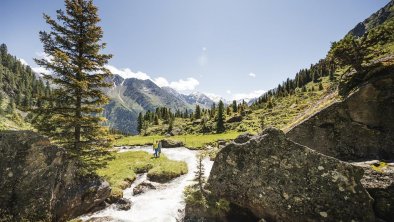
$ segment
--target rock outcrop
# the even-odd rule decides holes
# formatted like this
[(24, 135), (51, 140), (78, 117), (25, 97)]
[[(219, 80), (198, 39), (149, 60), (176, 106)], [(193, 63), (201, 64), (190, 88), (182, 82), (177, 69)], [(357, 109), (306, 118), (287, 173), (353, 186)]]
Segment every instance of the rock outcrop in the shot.
[(231, 143), (221, 150), (216, 157), (208, 182), (210, 191), (219, 198), (223, 198), (241, 207), (249, 209), (255, 216), (271, 221), (374, 221), (374, 215), (372, 207), (372, 199), (362, 185), (360, 181), (363, 175), (363, 169), (324, 155), (289, 140), (282, 131), (271, 128), (265, 130), (262, 135), (254, 137), (246, 143), (239, 144)]
[(394, 222), (394, 163), (390, 163), (380, 162), (376, 160), (375, 161), (371, 161), (352, 163), (352, 164), (364, 168), (364, 175), (361, 182), (371, 196), (374, 200), (373, 206), (375, 213), (376, 217), (388, 222)]
[(234, 116), (230, 118), (225, 122), (229, 123), (240, 122), (243, 120), (243, 116)]
[(163, 139), (162, 141), (161, 139), (162, 147), (165, 148), (171, 148), (184, 147), (184, 143), (180, 141), (177, 141), (169, 139)]
[(123, 198), (119, 199), (116, 203), (115, 202), (116, 206), (117, 209), (126, 211), (131, 209), (132, 203), (130, 200)]
[(101, 205), (110, 194), (111, 190), (108, 183), (103, 181), (96, 177), (90, 178), (80, 178), (75, 175), (75, 163), (66, 160), (66, 153), (64, 149), (51, 145), (48, 139), (36, 133), (29, 131), (6, 131), (0, 133), (0, 219), (5, 218), (14, 221), (65, 221), (88, 212)]
[(245, 133), (238, 136), (238, 137), (234, 139), (235, 144), (236, 143), (240, 143), (238, 144), (244, 143), (250, 140), (254, 135), (250, 133)]
[(144, 181), (138, 185), (137, 186), (133, 188), (133, 193), (134, 195), (138, 195), (144, 193), (149, 190), (154, 189), (156, 189), (156, 186), (152, 183), (148, 181)]
[(370, 80), (349, 96), (345, 100), (335, 103), (312, 116), (290, 130), (286, 135), (292, 140), (324, 154), (343, 160), (376, 159), (394, 159), (394, 148), (393, 150), (394, 139), (394, 73), (390, 73)]

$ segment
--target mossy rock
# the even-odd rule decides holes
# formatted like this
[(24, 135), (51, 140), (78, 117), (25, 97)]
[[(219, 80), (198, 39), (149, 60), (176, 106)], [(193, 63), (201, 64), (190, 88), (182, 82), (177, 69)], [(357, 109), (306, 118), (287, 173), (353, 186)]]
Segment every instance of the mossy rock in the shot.
[(106, 199), (106, 203), (107, 202), (111, 204), (116, 202), (123, 198), (123, 190), (119, 188), (115, 187), (114, 187), (111, 192), (111, 195)]
[(169, 139), (163, 139), (162, 141), (161, 139), (162, 147), (163, 148), (172, 148), (183, 147), (186, 145), (183, 142)]

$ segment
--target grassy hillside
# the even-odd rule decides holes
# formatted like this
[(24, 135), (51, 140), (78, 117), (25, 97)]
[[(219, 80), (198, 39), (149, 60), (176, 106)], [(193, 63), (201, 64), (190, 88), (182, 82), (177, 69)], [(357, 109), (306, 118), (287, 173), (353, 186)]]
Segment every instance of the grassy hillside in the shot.
[[(306, 93), (298, 88), (294, 94), (284, 97), (273, 98), (272, 103), (272, 107), (266, 106), (256, 109), (249, 107), (245, 110), (244, 115), (237, 113), (230, 113), (230, 115), (226, 115), (226, 121), (228, 121), (232, 118), (242, 116), (242, 121), (238, 122), (225, 123), (227, 131), (222, 134), (214, 134), (215, 123), (215, 119), (210, 119), (205, 123), (205, 127), (213, 130), (208, 133), (202, 133), (204, 124), (199, 120), (188, 118), (175, 118), (172, 132), (178, 134), (170, 137), (171, 139), (184, 142), (187, 147), (200, 148), (207, 144), (213, 143), (219, 140), (226, 140), (233, 139), (243, 132), (258, 133), (261, 129), (262, 118), (264, 121), (264, 127), (270, 126), (279, 128), (285, 131), (304, 119), (335, 101), (340, 99), (337, 93), (337, 81), (329, 81), (328, 77), (323, 77), (316, 83), (311, 82), (306, 85)], [(168, 133), (169, 124), (164, 121), (159, 121), (159, 125), (150, 124), (145, 135), (123, 137), (116, 141), (115, 145), (119, 146), (126, 145), (137, 145), (152, 144), (154, 140), (165, 138)], [(320, 83), (323, 88), (319, 90)]]
[(21, 111), (16, 109), (12, 112), (6, 110), (9, 105), (9, 100), (8, 98), (4, 98), (2, 102), (0, 102), (0, 130), (33, 130), (33, 128), (30, 123), (26, 122), (23, 116), (27, 116), (27, 113)]
[[(151, 121), (140, 134), (148, 137), (139, 136), (122, 138), (116, 145), (129, 145), (149, 143), (155, 138), (162, 138), (165, 134), (176, 135), (172, 138), (180, 140), (190, 137), (192, 141), (198, 141), (195, 146), (199, 147), (212, 140), (204, 141), (203, 136), (210, 137), (215, 140), (224, 138), (228, 135), (235, 136), (243, 132), (257, 133), (266, 127), (271, 126), (287, 131), (297, 124), (320, 110), (345, 97), (364, 82), (385, 70), (391, 70), (394, 65), (394, 4), (392, 0), (388, 5), (357, 26), (343, 39), (333, 44), (328, 56), (309, 68), (300, 70), (293, 79), (288, 79), (278, 86), (262, 96), (250, 107), (244, 106), (242, 111), (232, 112), (231, 106), (226, 113), (225, 127), (228, 133), (222, 135), (214, 134), (216, 126), (216, 120), (211, 114), (213, 110), (205, 110), (200, 118), (196, 118), (192, 115), (188, 118), (176, 118), (172, 121), (157, 121), (153, 125)], [(357, 60), (352, 58), (362, 58)]]
[(46, 85), (42, 79), (37, 77), (30, 67), (21, 63), (19, 59), (9, 53), (6, 45), (1, 43), (0, 48), (0, 130), (14, 130), (31, 129), (31, 126), (27, 123), (26, 118), (31, 116), (28, 115), (31, 108), (42, 104), (41, 97), (50, 94), (50, 89), (48, 85)]

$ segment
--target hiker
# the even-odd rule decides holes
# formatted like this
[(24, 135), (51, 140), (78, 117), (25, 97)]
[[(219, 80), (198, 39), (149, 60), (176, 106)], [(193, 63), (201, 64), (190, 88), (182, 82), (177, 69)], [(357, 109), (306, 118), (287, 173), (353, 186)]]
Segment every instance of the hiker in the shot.
[(153, 146), (154, 153), (154, 157), (158, 158), (156, 157), (158, 157), (159, 146), (157, 141), (154, 141)]
[(158, 146), (158, 157), (160, 157), (162, 145), (162, 141), (159, 141)]

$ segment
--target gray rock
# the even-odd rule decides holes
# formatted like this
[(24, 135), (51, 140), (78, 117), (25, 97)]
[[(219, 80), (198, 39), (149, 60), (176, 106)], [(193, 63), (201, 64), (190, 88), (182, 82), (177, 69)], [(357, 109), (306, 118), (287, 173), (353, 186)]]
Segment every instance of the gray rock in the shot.
[(226, 145), (227, 141), (225, 140), (217, 140), (217, 142), (218, 146), (222, 146)]
[(237, 143), (241, 144), (246, 142), (250, 140), (254, 135), (250, 133), (244, 133), (238, 136), (238, 137), (234, 139), (234, 142)]
[(76, 169), (74, 163), (66, 160), (66, 153), (64, 149), (51, 145), (49, 139), (31, 131), (2, 131), (0, 136), (0, 215), (10, 215), (11, 220), (19, 221), (23, 220), (30, 221), (65, 221), (90, 211), (101, 204), (110, 194), (111, 190), (108, 183), (103, 181), (96, 177), (86, 178), (77, 177), (75, 173)]
[(362, 169), (328, 156), (323, 155), (304, 146), (295, 143), (286, 138), (282, 131), (270, 128), (244, 144), (231, 143), (219, 152), (216, 158), (208, 181), (210, 191), (219, 198), (223, 198), (235, 204), (248, 209), (259, 218), (264, 218), (269, 221), (374, 221), (374, 214), (372, 208), (372, 200), (360, 181), (363, 174)]
[(234, 116), (230, 118), (225, 122), (230, 123), (241, 122), (243, 119), (243, 117), (241, 116)]
[(137, 186), (133, 188), (133, 193), (134, 195), (138, 195), (143, 193), (151, 189), (156, 189), (156, 186), (152, 183), (148, 181), (144, 181), (138, 185)]
[(86, 222), (111, 222), (115, 220), (111, 217), (107, 217), (109, 216), (105, 217), (94, 217), (87, 220)]
[(126, 211), (131, 209), (132, 203), (131, 201), (127, 199), (122, 198), (120, 199), (115, 203), (116, 205), (116, 207), (117, 209)]
[(286, 135), (292, 140), (324, 154), (343, 160), (376, 159), (394, 159), (394, 150), (393, 148), (394, 140), (394, 75), (392, 73), (385, 76), (378, 77), (369, 81), (348, 97), (344, 101), (335, 103), (312, 116), (290, 130)]
[(169, 139), (163, 139), (162, 141), (161, 139), (162, 147), (165, 148), (172, 148), (183, 147), (184, 145), (184, 143), (180, 141), (177, 141)]
[(361, 182), (371, 196), (374, 200), (373, 206), (376, 216), (386, 221), (394, 221), (394, 163), (383, 163), (383, 164), (378, 161), (368, 161), (364, 162), (351, 163), (364, 169), (364, 175)]

